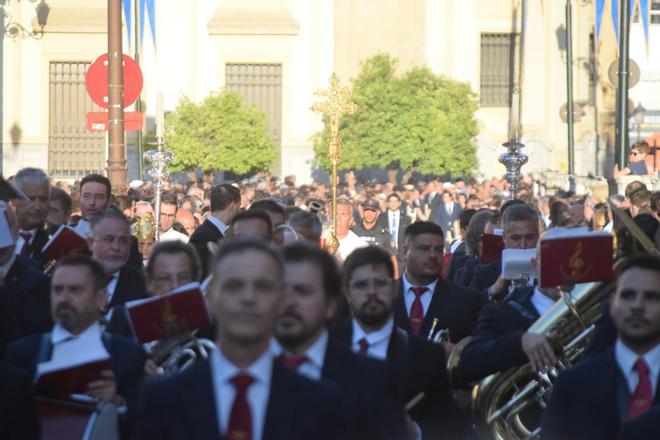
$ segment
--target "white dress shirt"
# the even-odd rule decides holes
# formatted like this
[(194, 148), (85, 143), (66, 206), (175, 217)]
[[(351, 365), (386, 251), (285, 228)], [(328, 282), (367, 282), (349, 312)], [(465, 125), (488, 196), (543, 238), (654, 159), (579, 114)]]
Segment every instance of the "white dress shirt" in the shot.
[(549, 308), (556, 303), (556, 300), (549, 297), (539, 291), (538, 287), (535, 287), (532, 295), (530, 299), (533, 305), (541, 317)]
[[(312, 380), (317, 381), (321, 379), (324, 362), (328, 341), (328, 333), (325, 329), (318, 338), (304, 353), (300, 354), (306, 356), (307, 361), (301, 364), (297, 369), (297, 373), (298, 373)], [(271, 345), (274, 354), (276, 357), (282, 355), (285, 351), (283, 347), (274, 339)]]
[(107, 285), (107, 301), (108, 305), (111, 301), (114, 295), (118, 281), (118, 279), (120, 271), (117, 271), (112, 274), (112, 278), (111, 279)]
[[(634, 352), (623, 343), (620, 338), (616, 340), (615, 347), (615, 358), (619, 368), (625, 379), (631, 394), (635, 391), (639, 382), (639, 373), (634, 369), (634, 365), (640, 356)], [(652, 391), (655, 396), (658, 384), (658, 378), (660, 371), (660, 344), (659, 344), (642, 356), (649, 368), (649, 372)]]
[(394, 247), (398, 247), (398, 236), (401, 217), (401, 214), (399, 210), (395, 211), (388, 210), (388, 225), (392, 239), (392, 243)]
[(226, 234), (228, 227), (226, 224), (212, 215), (210, 215), (206, 218), (222, 233), (223, 237)]
[[(411, 308), (416, 296), (414, 292), (410, 289), (417, 286), (409, 281), (405, 272), (402, 278), (404, 298), (407, 316), (411, 316), (410, 315)], [(420, 297), (421, 303), (422, 303), (424, 315), (425, 317), (431, 302), (438, 280), (437, 279), (424, 287), (427, 287), (427, 291), (423, 293)]]
[(339, 240), (339, 247), (337, 253), (343, 261), (355, 250), (355, 249), (368, 246), (367, 242), (355, 234), (353, 231), (349, 230), (347, 236)]
[(225, 357), (220, 349), (215, 349), (210, 352), (210, 363), (216, 406), (219, 428), (222, 435), (226, 434), (229, 422), (230, 413), (235, 399), (236, 391), (231, 379), (237, 374), (242, 373), (249, 374), (255, 380), (248, 388), (246, 395), (251, 414), (253, 440), (258, 440), (262, 439), (270, 390), (274, 357), (272, 350), (266, 350), (251, 366), (241, 370)]
[(73, 227), (74, 231), (84, 238), (88, 238), (90, 234), (90, 223), (86, 220), (82, 218), (81, 218), (74, 228)]
[(15, 247), (14, 254), (17, 255), (21, 254), (21, 252), (25, 244), (25, 239), (23, 238), (23, 234), (30, 234), (30, 237), (28, 243), (31, 244), (35, 237), (37, 231), (36, 229), (28, 230), (23, 230), (21, 229), (17, 238)]
[(102, 341), (102, 328), (99, 323), (94, 323), (80, 334), (75, 336), (58, 324), (55, 325), (51, 333), (52, 355), (49, 361), (39, 364), (38, 371), (43, 367), (50, 365), (58, 365), (67, 366), (85, 363), (89, 361), (108, 358), (110, 356)]
[(167, 232), (161, 233), (159, 237), (159, 241), (180, 241), (184, 243), (188, 243), (189, 237), (181, 232), (177, 231), (173, 228), (170, 228)]
[(356, 319), (352, 319), (352, 328), (353, 330), (351, 347), (353, 352), (358, 353), (360, 350), (360, 346), (359, 342), (362, 338), (366, 338), (368, 345), (367, 355), (370, 357), (386, 361), (389, 342), (393, 331), (394, 325), (392, 318), (379, 330), (366, 334)]

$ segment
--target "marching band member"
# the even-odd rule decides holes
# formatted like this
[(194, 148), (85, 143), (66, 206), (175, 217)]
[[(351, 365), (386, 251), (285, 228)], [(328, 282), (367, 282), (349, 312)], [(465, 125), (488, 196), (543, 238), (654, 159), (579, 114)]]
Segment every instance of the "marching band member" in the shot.
[(339, 386), (345, 399), (346, 412), (358, 427), (360, 439), (405, 439), (403, 410), (395, 401), (395, 390), (388, 390), (388, 371), (385, 363), (354, 354), (350, 349), (336, 340), (326, 329), (335, 317), (341, 293), (341, 283), (334, 258), (320, 248), (301, 242), (289, 245), (284, 249), (286, 298), (275, 327), (275, 351), (281, 354), (280, 360), (288, 367), (313, 380), (327, 380)]
[(541, 433), (543, 439), (571, 439), (598, 440), (617, 439), (624, 423), (629, 422), (628, 429), (641, 434), (638, 438), (656, 438), (658, 431), (657, 408), (653, 414), (657, 416), (651, 424), (648, 420), (636, 426), (636, 419), (660, 404), (658, 385), (660, 370), (660, 259), (652, 256), (638, 256), (624, 262), (618, 269), (617, 286), (610, 303), (610, 311), (618, 332), (618, 338), (613, 348), (602, 354), (584, 361), (561, 373), (556, 381), (549, 404), (544, 414)]
[(30, 200), (14, 199), (12, 203), (14, 207), (18, 225), (20, 229), (15, 249), (15, 253), (32, 259), (42, 264), (47, 262), (42, 261), (41, 252), (49, 237), (45, 225), (49, 210), (50, 186), (50, 180), (43, 170), (35, 168), (25, 168), (17, 172), (14, 183)]
[(104, 271), (100, 264), (87, 256), (73, 256), (64, 258), (57, 263), (53, 272), (51, 292), (51, 310), (55, 325), (51, 332), (29, 336), (12, 343), (7, 352), (7, 361), (24, 369), (34, 377), (38, 371), (39, 365), (46, 362), (73, 363), (91, 352), (107, 353), (111, 360), (111, 369), (102, 372), (102, 378), (88, 384), (87, 394), (98, 401), (111, 403), (121, 409), (127, 409), (126, 421), (130, 423), (133, 419), (137, 403), (138, 388), (143, 376), (143, 367), (145, 360), (144, 350), (139, 345), (119, 336), (105, 333), (99, 323), (100, 313), (107, 300)]
[(336, 390), (328, 385), (311, 381), (290, 371), (276, 362), (270, 347), (274, 323), (284, 301), (283, 280), (283, 265), (280, 255), (261, 240), (237, 238), (222, 244), (214, 258), (212, 266), (213, 278), (207, 294), (212, 313), (217, 323), (217, 350), (212, 351), (208, 360), (199, 361), (181, 373), (146, 385), (144, 396), (144, 409), (138, 428), (138, 439), (198, 439), (219, 438), (253, 440), (266, 439), (330, 439), (347, 438), (346, 425), (339, 413), (339, 397)]

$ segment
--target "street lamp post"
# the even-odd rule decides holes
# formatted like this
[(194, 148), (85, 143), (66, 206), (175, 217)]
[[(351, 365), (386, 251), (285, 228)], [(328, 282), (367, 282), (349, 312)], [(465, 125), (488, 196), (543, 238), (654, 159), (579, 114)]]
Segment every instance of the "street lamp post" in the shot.
[[(33, 4), (39, 2), (35, 11), (39, 28), (38, 30), (34, 29), (31, 31), (25, 26), (20, 23), (13, 20), (9, 10), (11, 4), (11, 0), (0, 0), (0, 102), (0, 175), (3, 175), (4, 135), (4, 45), (5, 35), (12, 39), (21, 38), (32, 38), (39, 39), (43, 37), (44, 26), (46, 26), (50, 8), (44, 0), (26, 0)], [(15, 1), (20, 2), (20, 0)]]

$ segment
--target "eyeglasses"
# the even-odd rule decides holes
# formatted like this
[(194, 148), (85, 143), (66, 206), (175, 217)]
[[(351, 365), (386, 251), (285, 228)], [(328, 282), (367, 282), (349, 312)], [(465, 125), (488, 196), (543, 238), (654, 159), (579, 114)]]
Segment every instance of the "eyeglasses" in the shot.
[(357, 291), (365, 291), (372, 287), (376, 289), (383, 289), (390, 286), (394, 280), (390, 278), (376, 278), (372, 280), (359, 280), (349, 284), (350, 288)]

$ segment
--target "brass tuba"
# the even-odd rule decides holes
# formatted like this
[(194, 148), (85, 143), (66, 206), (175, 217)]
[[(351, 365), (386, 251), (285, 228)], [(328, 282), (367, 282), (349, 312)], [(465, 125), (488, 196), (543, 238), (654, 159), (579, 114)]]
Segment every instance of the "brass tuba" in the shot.
[(546, 373), (535, 373), (528, 363), (520, 367), (513, 368), (506, 372), (493, 374), (484, 379), (472, 389), (472, 409), (474, 413), (476, 427), (480, 437), (486, 439), (530, 439), (537, 438), (540, 432), (540, 421), (542, 413), (549, 399), (553, 381), (560, 371), (569, 367), (578, 360), (586, 347), (594, 330), (595, 323), (601, 315), (603, 302), (615, 288), (615, 282), (578, 284), (562, 292), (563, 300), (556, 303), (527, 330), (533, 333), (555, 333), (552, 343), (558, 358), (557, 366)]

